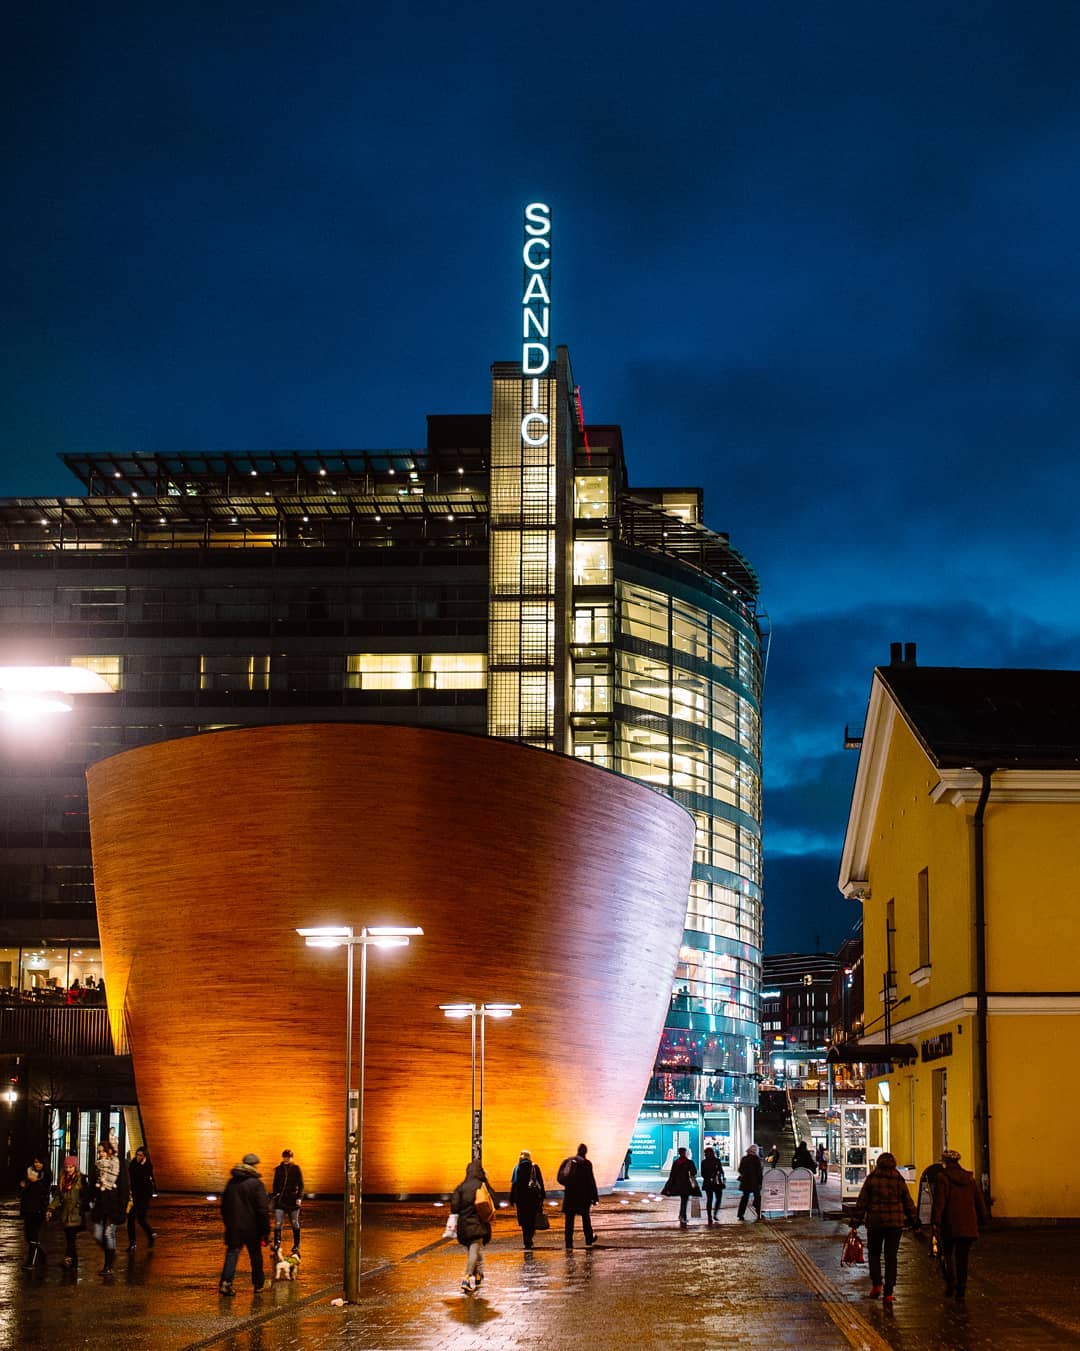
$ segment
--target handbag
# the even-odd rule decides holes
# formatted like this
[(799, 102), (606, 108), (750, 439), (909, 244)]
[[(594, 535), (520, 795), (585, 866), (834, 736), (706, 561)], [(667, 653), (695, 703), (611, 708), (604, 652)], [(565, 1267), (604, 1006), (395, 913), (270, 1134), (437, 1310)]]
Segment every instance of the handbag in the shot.
[(446, 1224), (443, 1233), (443, 1237), (448, 1238), (456, 1237), (457, 1232), (458, 1218), (459, 1218), (457, 1213), (452, 1212), (447, 1215)]
[(865, 1261), (863, 1244), (855, 1228), (851, 1228), (844, 1243), (840, 1260), (842, 1266), (862, 1265)]
[(550, 1230), (550, 1221), (548, 1216), (544, 1210), (540, 1209), (536, 1215), (534, 1229), (538, 1231)]
[(695, 1219), (699, 1219), (701, 1215), (701, 1203), (699, 1195), (692, 1195), (690, 1201), (690, 1216)]

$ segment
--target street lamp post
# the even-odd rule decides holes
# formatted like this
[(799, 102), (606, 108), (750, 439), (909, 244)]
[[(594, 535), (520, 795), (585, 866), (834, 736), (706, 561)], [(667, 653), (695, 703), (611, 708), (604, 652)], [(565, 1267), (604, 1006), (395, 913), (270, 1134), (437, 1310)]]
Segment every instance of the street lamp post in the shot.
[[(485, 1003), (478, 1006), (473, 1003), (454, 1003), (439, 1006), (446, 1017), (456, 1019), (471, 1018), (471, 1158), (482, 1163), (484, 1076), (485, 1048), (485, 1025), (487, 1018), (504, 1019), (511, 1017), (514, 1011), (520, 1009), (521, 1005), (517, 1003)], [(478, 1018), (480, 1022), (480, 1053), (479, 1104), (477, 1098), (476, 1022)]]
[[(392, 926), (364, 927), (357, 934), (351, 926), (326, 926), (317, 928), (299, 928), (295, 931), (304, 938), (307, 946), (328, 948), (347, 947), (346, 1016), (346, 1096), (343, 1241), (344, 1249), (344, 1291), (346, 1303), (358, 1303), (361, 1258), (363, 1105), (366, 1019), (367, 951), (369, 946), (384, 947), (408, 946), (411, 937), (423, 934), (423, 928)], [(352, 1063), (354, 951), (357, 946), (361, 951), (359, 1065), (358, 1083), (354, 1087)]]

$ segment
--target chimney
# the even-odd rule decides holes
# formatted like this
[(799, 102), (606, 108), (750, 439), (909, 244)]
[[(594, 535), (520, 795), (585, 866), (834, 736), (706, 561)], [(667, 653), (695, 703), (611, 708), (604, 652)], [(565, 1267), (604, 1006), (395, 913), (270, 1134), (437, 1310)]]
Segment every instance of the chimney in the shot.
[(916, 645), (913, 641), (904, 644), (904, 665), (913, 666), (917, 666)]
[(902, 664), (902, 643), (893, 641), (890, 645), (890, 666), (897, 666)]
[(902, 643), (893, 641), (890, 645), (890, 666), (896, 667), (917, 666), (916, 654), (916, 644), (912, 642)]

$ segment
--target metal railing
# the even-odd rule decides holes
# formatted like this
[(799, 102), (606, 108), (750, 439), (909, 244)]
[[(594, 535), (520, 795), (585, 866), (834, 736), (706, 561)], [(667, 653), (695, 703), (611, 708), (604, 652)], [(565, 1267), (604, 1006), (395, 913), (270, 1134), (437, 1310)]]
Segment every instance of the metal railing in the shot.
[(107, 1009), (103, 1007), (88, 1008), (18, 1002), (0, 1005), (0, 1053), (37, 1053), (58, 1057), (127, 1054), (127, 1047), (114, 1045)]

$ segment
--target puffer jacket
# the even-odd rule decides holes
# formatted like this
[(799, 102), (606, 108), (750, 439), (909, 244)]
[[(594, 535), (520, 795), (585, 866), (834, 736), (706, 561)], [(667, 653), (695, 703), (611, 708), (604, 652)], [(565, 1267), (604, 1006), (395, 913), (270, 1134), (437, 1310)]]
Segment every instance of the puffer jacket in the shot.
[[(481, 1220), (475, 1208), (475, 1195), (482, 1182), (491, 1190), (481, 1163), (474, 1160), (467, 1167), (465, 1177), (452, 1194), (450, 1204), (451, 1213), (458, 1215), (457, 1241), (464, 1246), (468, 1246), (478, 1239), (485, 1245), (491, 1241), (492, 1229), (490, 1221)], [(495, 1197), (492, 1191), (493, 1202)]]
[(224, 1240), (227, 1248), (238, 1248), (268, 1236), (270, 1231), (269, 1198), (258, 1171), (252, 1165), (240, 1164), (233, 1168), (221, 1199), (221, 1211), (225, 1232)]
[(981, 1191), (972, 1173), (963, 1169), (956, 1161), (950, 1161), (935, 1180), (932, 1215), (934, 1224), (945, 1238), (977, 1239), (981, 1228), (989, 1224), (989, 1214)]

